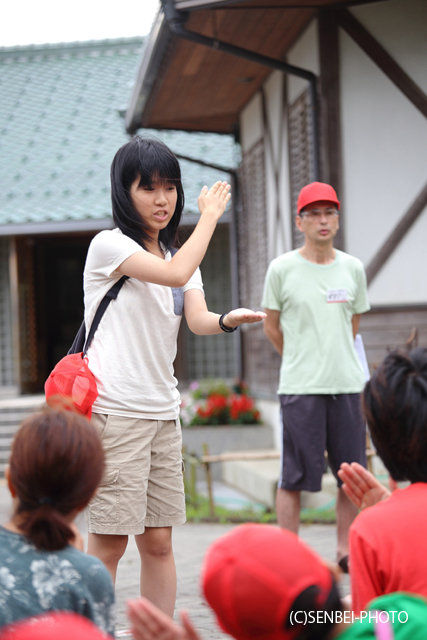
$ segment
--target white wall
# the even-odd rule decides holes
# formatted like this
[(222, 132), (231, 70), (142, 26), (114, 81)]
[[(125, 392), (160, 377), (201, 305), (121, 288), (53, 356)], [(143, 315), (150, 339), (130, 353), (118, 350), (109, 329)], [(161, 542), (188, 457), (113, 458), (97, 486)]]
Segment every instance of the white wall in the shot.
[(243, 153), (248, 152), (263, 136), (263, 129), (262, 106), (260, 93), (255, 95), (242, 112), (240, 118), (240, 134), (242, 150)]
[[(288, 159), (288, 136), (285, 106), (283, 102), (285, 75), (278, 71), (274, 71), (269, 77), (264, 86), (269, 134), (265, 132), (266, 173), (267, 181), (267, 217), (269, 261), (292, 248), (292, 222), (290, 206), (289, 164)], [(277, 214), (278, 208), (280, 212), (279, 221)], [(278, 177), (276, 182), (276, 172)]]
[[(340, 29), (340, 69), (343, 163), (343, 189), (341, 197), (345, 219), (346, 250), (368, 265), (427, 181), (427, 120), (344, 31)], [(259, 139), (264, 138), (266, 161), (266, 182), (269, 259), (291, 248), (292, 213), (290, 209), (290, 193), (287, 142), (286, 107), (283, 103), (283, 74), (273, 71), (264, 86), (267, 103), (267, 115), (272, 134), (271, 141), (264, 131), (261, 96), (256, 95), (241, 114), (241, 135), (243, 151), (248, 151)], [(422, 89), (427, 93), (427, 0), (390, 0), (351, 8), (355, 16), (385, 48)], [(427, 209), (369, 287), (371, 304), (382, 305), (427, 303), (427, 286), (423, 277), (427, 231)], [(319, 73), (317, 20), (313, 20), (287, 55), (288, 63)], [(287, 103), (292, 104), (307, 87), (306, 81), (287, 75)], [(275, 167), (280, 169), (279, 184), (280, 226), (276, 220), (277, 192), (274, 171)]]
[[(320, 70), (318, 48), (318, 31), (317, 20), (313, 20), (308, 26), (296, 43), (289, 51), (287, 57), (287, 62), (293, 65), (310, 71), (319, 76)], [(293, 104), (298, 97), (307, 89), (308, 84), (306, 80), (290, 75), (288, 77), (288, 103)]]
[[(346, 250), (361, 259), (366, 267), (427, 181), (427, 120), (352, 40), (340, 30), (341, 74), (341, 101), (344, 181), (342, 198), (345, 217)], [(353, 8), (353, 14), (387, 50), (421, 88), (427, 91), (427, 2), (423, 0), (392, 0)], [(427, 303), (427, 287), (422, 273), (425, 269), (425, 248), (427, 236), (427, 210), (426, 210), (372, 283), (369, 291), (371, 304), (398, 304)]]
[[(248, 152), (259, 140), (263, 139), (265, 158), (266, 199), (266, 208), (268, 243), (268, 261), (280, 254), (291, 249), (292, 242), (289, 181), (287, 126), (285, 120), (283, 97), (284, 91), (283, 84), (285, 80), (281, 72), (276, 71), (271, 73), (264, 85), (266, 105), (267, 127), (264, 126), (261, 92), (256, 95), (242, 112), (240, 119), (241, 140), (243, 153)], [(277, 218), (277, 210), (278, 204), (280, 211), (279, 222)], [(276, 180), (276, 170), (278, 174), (278, 184)]]
[[(270, 135), (267, 130), (263, 131), (266, 169), (266, 198), (269, 260), (292, 249), (292, 227), (294, 214), (291, 210), (290, 195), (287, 114), (287, 104), (295, 101), (307, 88), (307, 81), (275, 71), (268, 78), (263, 87), (266, 99), (267, 118)], [(290, 64), (319, 73), (317, 22), (312, 21), (288, 55), (287, 60)], [(241, 115), (241, 135), (243, 151), (248, 150), (261, 137), (260, 125), (263, 129), (261, 98), (258, 96), (251, 101)], [(286, 82), (286, 91), (284, 91), (283, 82)], [(278, 206), (280, 212), (278, 221), (277, 210)], [(275, 172), (279, 173), (276, 183)], [(284, 96), (288, 96), (285, 103)]]

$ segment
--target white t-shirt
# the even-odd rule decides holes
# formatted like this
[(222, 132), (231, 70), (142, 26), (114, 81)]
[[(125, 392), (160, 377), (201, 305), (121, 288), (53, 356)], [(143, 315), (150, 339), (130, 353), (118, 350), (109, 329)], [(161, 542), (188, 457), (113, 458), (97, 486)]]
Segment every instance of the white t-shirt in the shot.
[[(111, 301), (99, 325), (88, 351), (89, 366), (96, 379), (99, 394), (93, 406), (93, 412), (131, 417), (166, 420), (178, 418), (180, 398), (173, 370), (173, 364), (177, 349), (177, 336), (183, 311), (183, 292), (192, 289), (203, 291), (201, 275), (199, 268), (181, 290), (141, 281), (131, 278), (125, 282), (116, 299)], [(140, 245), (125, 235), (118, 229), (101, 231), (92, 241), (89, 247), (84, 274), (85, 325), (88, 331), (100, 302), (106, 293), (122, 276), (116, 270), (122, 262), (135, 253), (143, 250)], [(171, 261), (171, 255), (169, 251), (164, 258)]]

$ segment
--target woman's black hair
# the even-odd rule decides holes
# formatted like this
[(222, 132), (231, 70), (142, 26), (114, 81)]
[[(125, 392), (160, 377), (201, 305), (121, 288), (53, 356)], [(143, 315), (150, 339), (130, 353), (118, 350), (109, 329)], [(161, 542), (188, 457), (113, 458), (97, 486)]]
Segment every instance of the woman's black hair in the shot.
[(142, 248), (147, 249), (146, 243), (151, 239), (147, 232), (148, 228), (136, 210), (131, 199), (130, 190), (132, 183), (139, 177), (139, 186), (151, 186), (153, 179), (166, 181), (175, 185), (177, 192), (177, 201), (175, 211), (169, 223), (165, 229), (160, 230), (159, 237), (160, 242), (168, 249), (178, 244), (178, 230), (184, 207), (184, 195), (181, 180), (181, 174), (179, 162), (171, 150), (161, 141), (152, 137), (145, 137), (135, 136), (118, 150), (113, 160), (110, 173), (111, 179), (111, 190), (113, 217), (115, 225), (126, 235), (138, 243)]
[(417, 348), (408, 353), (400, 350), (392, 351), (375, 371), (365, 387), (362, 398), (364, 411), (371, 434), (373, 443), (378, 453), (392, 477), (395, 481), (427, 482), (427, 348)]

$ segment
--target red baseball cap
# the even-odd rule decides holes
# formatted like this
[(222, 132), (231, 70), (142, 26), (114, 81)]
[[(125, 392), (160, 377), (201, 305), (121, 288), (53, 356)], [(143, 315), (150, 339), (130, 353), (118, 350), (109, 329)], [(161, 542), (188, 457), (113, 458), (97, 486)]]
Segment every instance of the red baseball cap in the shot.
[(331, 185), (319, 182), (313, 182), (303, 187), (299, 194), (297, 204), (297, 214), (308, 205), (314, 203), (314, 202), (325, 201), (333, 202), (337, 207), (339, 211), (340, 207), (340, 204), (335, 191)]
[(58, 640), (59, 637), (62, 640), (106, 640), (108, 636), (86, 618), (71, 612), (66, 612), (56, 613), (38, 616), (12, 625), (3, 629), (1, 635), (2, 640)]
[(297, 625), (285, 625), (297, 597), (309, 587), (316, 587), (315, 605), (320, 610), (326, 602), (334, 584), (330, 570), (316, 554), (292, 532), (271, 525), (247, 524), (236, 528), (213, 543), (206, 554), (202, 571), (202, 587), (206, 600), (215, 612), (221, 629), (238, 640), (249, 640), (255, 637), (259, 640), (293, 640), (307, 628)]

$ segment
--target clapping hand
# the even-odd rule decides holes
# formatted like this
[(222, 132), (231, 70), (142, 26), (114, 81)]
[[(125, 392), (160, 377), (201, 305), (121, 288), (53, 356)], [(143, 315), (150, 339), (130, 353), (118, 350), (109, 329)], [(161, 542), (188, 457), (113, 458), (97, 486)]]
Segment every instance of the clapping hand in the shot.
[(178, 625), (166, 614), (160, 610), (152, 603), (145, 598), (141, 598), (128, 602), (128, 616), (133, 625), (132, 632), (135, 640), (202, 640), (192, 624), (186, 612), (181, 612), (181, 618), (182, 626)]
[(390, 492), (376, 479), (374, 475), (358, 463), (354, 462), (351, 465), (347, 463), (343, 463), (338, 473), (339, 478), (343, 481), (342, 489), (347, 496), (355, 506), (362, 510), (367, 507), (372, 506), (390, 496)]

